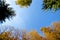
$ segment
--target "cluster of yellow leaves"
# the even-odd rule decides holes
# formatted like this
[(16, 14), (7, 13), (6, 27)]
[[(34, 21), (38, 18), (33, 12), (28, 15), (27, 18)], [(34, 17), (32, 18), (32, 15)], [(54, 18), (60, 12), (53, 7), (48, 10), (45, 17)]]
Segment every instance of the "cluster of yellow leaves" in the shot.
[(41, 30), (44, 34), (46, 36), (43, 37), (38, 34), (39, 33), (34, 30), (29, 32), (24, 31), (26, 30), (20, 31), (21, 30), (14, 31), (14, 33), (11, 32), (13, 31), (4, 32), (0, 33), (0, 40), (60, 40), (60, 22), (54, 22), (52, 25), (52, 27), (45, 27), (41, 28)]
[(41, 36), (35, 31), (32, 31), (28, 33), (31, 35), (31, 39), (29, 40), (47, 40)]
[(24, 31), (23, 33), (22, 31), (22, 38), (21, 36), (22, 40), (60, 40), (60, 22), (54, 22), (52, 26), (50, 27), (45, 27), (41, 28), (41, 30), (44, 34), (46, 36), (43, 37), (38, 34), (39, 33), (34, 30), (29, 32)]
[[(6, 27), (2, 30), (0, 29), (1, 30), (0, 35), (0, 40), (18, 40), (20, 38), (18, 37), (19, 35), (18, 31), (14, 30), (16, 29), (10, 28), (6, 28)], [(17, 36), (17, 34), (18, 34), (18, 35)]]
[(51, 27), (45, 27), (41, 28), (41, 30), (44, 34), (44, 37), (41, 36), (37, 33), (39, 32), (34, 31), (36, 30), (31, 31), (28, 33), (30, 37), (30, 39), (28, 40), (60, 40), (60, 22), (54, 22)]
[(32, 0), (16, 0), (16, 4), (21, 6), (22, 7), (26, 7), (30, 6), (30, 5), (32, 2)]
[(17, 38), (11, 37), (11, 33), (9, 32), (4, 32), (0, 34), (0, 40), (17, 40), (15, 39)]
[(31, 31), (27, 33), (26, 32), (23, 34), (22, 35), (22, 40), (47, 40), (47, 39), (39, 35), (38, 32), (37, 33), (34, 29), (33, 31)]
[(41, 31), (46, 35), (44, 36), (48, 39), (46, 40), (60, 40), (60, 22), (55, 22), (55, 24), (54, 22), (52, 26), (54, 27), (52, 27), (42, 28)]

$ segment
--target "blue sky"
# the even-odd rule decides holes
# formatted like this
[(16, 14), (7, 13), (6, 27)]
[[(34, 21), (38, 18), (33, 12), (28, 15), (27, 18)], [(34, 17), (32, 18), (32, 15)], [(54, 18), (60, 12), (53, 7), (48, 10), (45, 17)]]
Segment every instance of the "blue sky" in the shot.
[(26, 8), (21, 8), (20, 6), (16, 5), (14, 1), (16, 0), (7, 0), (7, 3), (11, 4), (10, 5), (14, 10), (16, 14), (17, 15), (10, 20), (6, 20), (8, 19), (5, 20), (7, 21), (0, 25), (8, 25), (12, 26), (16, 28), (22, 29), (26, 29), (27, 31), (32, 30), (36, 30), (39, 34), (43, 35), (42, 34), (40, 30), (40, 28), (42, 28), (44, 26), (49, 26), (52, 22), (59, 21), (60, 21), (60, 12), (59, 14), (60, 11), (60, 10), (59, 10), (55, 12), (51, 11), (53, 10), (46, 11), (42, 10), (42, 1), (44, 0), (32, 0), (32, 3), (30, 7)]

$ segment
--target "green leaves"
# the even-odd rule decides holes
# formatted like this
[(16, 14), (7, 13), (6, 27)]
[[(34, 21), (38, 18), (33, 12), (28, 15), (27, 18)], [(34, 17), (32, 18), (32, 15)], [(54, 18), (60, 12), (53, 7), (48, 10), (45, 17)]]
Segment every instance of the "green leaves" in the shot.
[(46, 9), (44, 10), (49, 9), (53, 9), (55, 12), (59, 7), (60, 9), (60, 0), (44, 0), (43, 3), (43, 9)]

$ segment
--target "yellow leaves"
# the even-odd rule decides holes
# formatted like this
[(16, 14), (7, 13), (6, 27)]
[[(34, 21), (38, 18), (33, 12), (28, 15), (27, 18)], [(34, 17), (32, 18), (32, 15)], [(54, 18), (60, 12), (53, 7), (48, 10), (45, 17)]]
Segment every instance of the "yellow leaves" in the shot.
[(54, 26), (54, 30), (60, 32), (60, 22), (54, 22), (52, 25)]
[(10, 37), (9, 32), (4, 32), (0, 34), (0, 39), (4, 40), (8, 40), (6, 39), (10, 40), (10, 39), (9, 35)]
[[(20, 37), (16, 37), (19, 35), (19, 32), (17, 36), (16, 33), (17, 35), (17, 31), (14, 29), (12, 30), (11, 28), (7, 28), (7, 29), (2, 31), (0, 34), (0, 40), (18, 40), (19, 38)], [(7, 30), (7, 31), (6, 32), (6, 30)]]
[[(38, 32), (35, 31), (35, 30), (30, 31), (30, 32), (24, 35), (23, 36), (22, 38), (23, 38), (23, 40), (60, 40), (60, 22), (55, 22), (53, 23), (52, 27), (43, 27), (43, 28), (41, 28), (41, 30), (44, 33), (45, 37), (43, 37), (39, 35)], [(29, 36), (27, 36), (29, 34)], [(27, 36), (27, 37), (26, 36)], [(29, 37), (29, 38), (28, 37)], [(27, 38), (28, 38), (28, 39)]]
[(52, 27), (45, 27), (41, 28), (41, 30), (44, 34), (47, 39), (48, 40), (60, 40), (60, 22), (54, 22), (52, 25)]
[(20, 5), (20, 7), (26, 7), (30, 6), (30, 5), (32, 2), (32, 0), (17, 0), (15, 1), (16, 5)]
[[(45, 27), (41, 28), (41, 30), (44, 34), (44, 37), (41, 36), (37, 33), (39, 32), (37, 32), (34, 30), (33, 30), (29, 32), (27, 32), (24, 30), (20, 32), (20, 30), (13, 31), (15, 32), (12, 34), (11, 31), (6, 32), (2, 32), (0, 35), (0, 40), (20, 40), (20, 36), (22, 39), (23, 40), (60, 40), (60, 22), (54, 22), (52, 25), (52, 27)], [(20, 33), (21, 33), (21, 34), (20, 35)]]
[(41, 36), (35, 31), (32, 31), (28, 33), (31, 35), (31, 39), (29, 40), (47, 40)]
[(54, 21), (53, 26), (58, 28), (59, 26), (60, 28), (60, 22), (55, 22)]

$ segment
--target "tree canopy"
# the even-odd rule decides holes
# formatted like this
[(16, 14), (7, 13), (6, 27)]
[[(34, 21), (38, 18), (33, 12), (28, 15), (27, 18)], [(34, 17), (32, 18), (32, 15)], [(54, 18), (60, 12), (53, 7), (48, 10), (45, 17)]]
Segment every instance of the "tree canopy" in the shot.
[(60, 22), (56, 22), (52, 23), (52, 26), (46, 27), (41, 28), (41, 30), (44, 34), (44, 36), (40, 36), (38, 32), (34, 30), (33, 30), (29, 32), (25, 31), (26, 30), (21, 30), (17, 29), (17, 30), (13, 28), (9, 28), (8, 30), (6, 29), (1, 32), (0, 33), (0, 39), (3, 40), (60, 40)]
[(43, 9), (46, 9), (44, 10), (49, 9), (53, 9), (55, 11), (60, 8), (60, 0), (43, 0)]
[(10, 7), (9, 8), (9, 4), (7, 4), (5, 0), (0, 0), (0, 21), (2, 24), (2, 22), (6, 20), (4, 19), (9, 19), (11, 17), (15, 16), (15, 14), (14, 10)]
[(21, 6), (22, 7), (27, 7), (31, 5), (32, 1), (33, 0), (16, 0), (16, 4)]
[(46, 40), (60, 40), (60, 22), (54, 22), (52, 25), (52, 27), (46, 27), (48, 28), (44, 27), (40, 30), (46, 35), (44, 36), (48, 39)]

